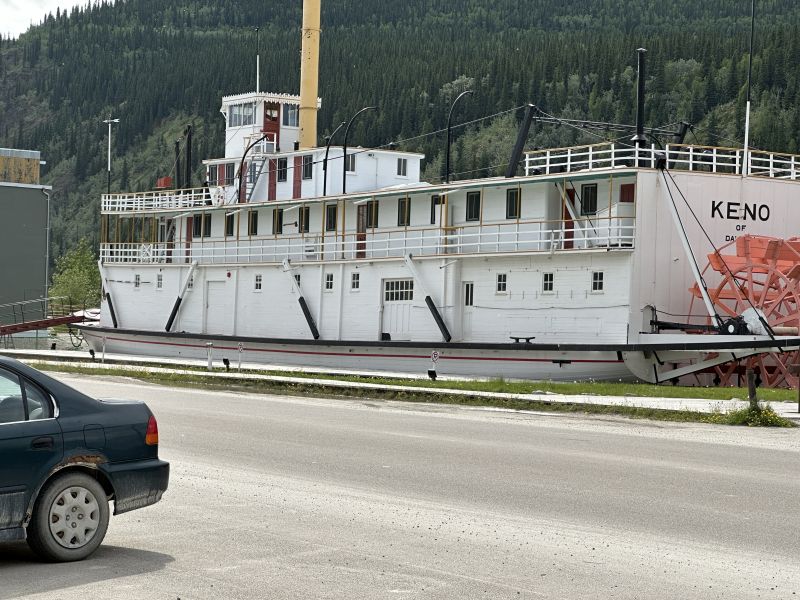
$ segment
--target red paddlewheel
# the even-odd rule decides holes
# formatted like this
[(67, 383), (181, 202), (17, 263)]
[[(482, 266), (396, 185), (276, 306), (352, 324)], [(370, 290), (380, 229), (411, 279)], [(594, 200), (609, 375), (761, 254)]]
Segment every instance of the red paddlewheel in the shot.
[[(735, 317), (753, 307), (762, 313), (777, 335), (796, 335), (800, 324), (800, 238), (781, 239), (763, 236), (744, 235), (724, 246), (717, 252), (708, 256), (709, 263), (701, 272), (708, 286), (709, 295), (719, 315), (724, 319)], [(800, 352), (795, 352), (763, 354), (737, 363), (724, 364), (714, 369), (720, 384), (728, 386), (745, 382), (744, 373), (749, 366), (755, 370), (765, 387), (796, 387), (799, 377), (789, 373), (788, 365), (800, 362)], [(689, 314), (694, 314), (693, 309), (705, 311), (697, 284), (690, 288), (692, 295)], [(735, 255), (730, 253), (735, 246)]]

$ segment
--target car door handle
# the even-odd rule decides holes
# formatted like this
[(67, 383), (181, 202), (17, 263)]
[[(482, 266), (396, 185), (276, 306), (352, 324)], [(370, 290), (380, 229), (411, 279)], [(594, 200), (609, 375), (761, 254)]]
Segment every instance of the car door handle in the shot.
[(49, 436), (42, 436), (34, 439), (31, 443), (31, 448), (36, 449), (52, 449), (54, 446), (54, 441), (53, 437)]

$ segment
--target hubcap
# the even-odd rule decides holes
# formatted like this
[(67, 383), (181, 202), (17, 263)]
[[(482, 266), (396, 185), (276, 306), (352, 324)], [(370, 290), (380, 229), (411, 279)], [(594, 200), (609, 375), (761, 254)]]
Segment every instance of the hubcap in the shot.
[(100, 510), (97, 500), (89, 490), (81, 487), (70, 487), (60, 493), (52, 504), (50, 511), (50, 531), (56, 541), (65, 548), (74, 549), (83, 547), (93, 539), (100, 522)]

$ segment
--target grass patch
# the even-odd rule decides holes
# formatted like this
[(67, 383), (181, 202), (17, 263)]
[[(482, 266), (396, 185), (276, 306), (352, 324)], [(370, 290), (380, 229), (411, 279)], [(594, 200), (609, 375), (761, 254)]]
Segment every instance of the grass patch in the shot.
[(755, 407), (748, 407), (733, 411), (726, 414), (718, 414), (721, 423), (729, 425), (757, 427), (796, 427), (794, 422), (779, 415), (769, 406), (759, 406)]
[[(405, 386), (420, 384), (421, 391), (407, 390), (342, 388), (330, 385), (314, 383), (237, 379), (223, 381), (208, 377), (203, 369), (188, 373), (151, 372), (132, 368), (92, 367), (69, 364), (46, 364), (30, 361), (31, 366), (44, 370), (66, 373), (129, 377), (155, 384), (212, 390), (354, 399), (391, 400), (429, 404), (440, 404), (481, 407), (495, 407), (503, 409), (591, 415), (609, 415), (661, 421), (706, 423), (710, 424), (795, 427), (794, 423), (777, 415), (770, 407), (761, 408), (761, 417), (745, 419), (737, 411), (730, 413), (703, 413), (686, 410), (673, 410), (631, 406), (552, 402), (522, 399), (489, 398), (464, 395), (454, 392), (431, 393), (427, 390), (438, 387), (443, 388), (499, 392), (529, 393), (542, 390), (542, 386), (530, 383), (486, 382), (439, 382), (361, 377), (323, 377), (338, 381), (358, 381)], [(544, 386), (572, 387), (579, 384), (548, 384)], [(306, 378), (294, 373), (279, 373), (288, 376)], [(645, 388), (668, 389), (657, 386), (640, 386)], [(586, 393), (586, 384), (582, 384), (581, 395)], [(603, 394), (622, 395), (604, 390)], [(607, 384), (613, 386), (628, 384)], [(569, 393), (559, 389), (559, 393)]]

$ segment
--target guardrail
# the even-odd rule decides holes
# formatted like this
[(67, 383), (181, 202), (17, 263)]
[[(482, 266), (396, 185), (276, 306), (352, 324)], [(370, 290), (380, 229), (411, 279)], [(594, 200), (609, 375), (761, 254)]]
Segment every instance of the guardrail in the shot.
[(237, 196), (235, 188), (228, 188), (219, 185), (218, 187), (155, 191), (135, 193), (117, 194), (103, 194), (101, 201), (101, 212), (126, 212), (162, 210), (189, 209), (197, 207), (225, 204), (233, 204), (237, 202)]
[[(600, 143), (591, 145), (526, 152), (525, 165), (526, 175), (549, 174), (629, 167), (656, 168), (660, 161), (666, 161), (667, 168), (679, 170), (742, 175), (744, 149), (735, 148), (689, 145), (667, 145), (663, 150), (653, 146), (641, 148), (611, 143)], [(753, 177), (763, 177), (795, 180), (800, 179), (800, 156), (783, 153), (771, 153), (751, 150), (748, 154), (748, 174)]]
[(396, 258), (409, 254), (420, 256), (547, 252), (610, 248), (633, 248), (635, 235), (635, 221), (633, 217), (606, 217), (569, 222), (557, 221), (526, 222), (445, 228), (397, 230), (384, 232), (352, 233), (342, 236), (325, 238), (321, 235), (291, 236), (208, 242), (102, 244), (99, 257), (106, 264), (129, 263), (145, 264), (160, 263), (185, 263), (197, 260), (204, 264), (279, 263), (286, 259), (296, 262)]

